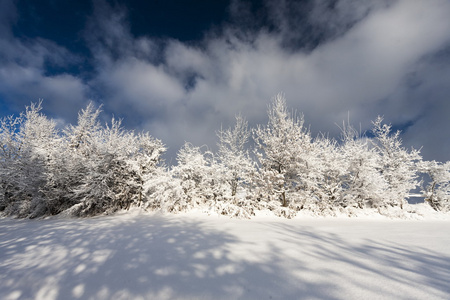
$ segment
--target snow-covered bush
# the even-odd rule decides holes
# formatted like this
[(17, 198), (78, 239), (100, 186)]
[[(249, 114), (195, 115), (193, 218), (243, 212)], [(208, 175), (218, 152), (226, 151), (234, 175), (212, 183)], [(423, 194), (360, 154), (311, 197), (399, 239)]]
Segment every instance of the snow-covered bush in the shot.
[(82, 205), (80, 215), (89, 215), (121, 209), (127, 209), (132, 205), (140, 206), (143, 201), (147, 201), (144, 197), (144, 183), (155, 171), (159, 164), (161, 155), (166, 149), (160, 141), (147, 134), (137, 135), (133, 132), (124, 130), (121, 126), (121, 121), (113, 119), (110, 126), (105, 127), (95, 133), (89, 158), (85, 160), (87, 167), (86, 173), (81, 180), (80, 184), (75, 190), (75, 197), (81, 200)]
[(211, 209), (215, 211), (219, 214), (237, 218), (248, 219), (255, 215), (255, 211), (259, 208), (255, 204), (254, 200), (250, 198), (240, 198), (234, 197), (228, 198), (226, 197), (220, 201), (213, 202)]
[(204, 147), (196, 147), (189, 143), (185, 143), (183, 147), (179, 151), (177, 157), (177, 165), (172, 170), (173, 176), (178, 179), (182, 190), (182, 199), (173, 199), (173, 201), (182, 201), (188, 208), (193, 207), (198, 207), (206, 204), (210, 201), (215, 201), (219, 196), (223, 194), (222, 186), (219, 182), (220, 167), (216, 162), (213, 153), (207, 149), (203, 150)]
[(144, 193), (147, 200), (142, 207), (146, 210), (162, 210), (160, 211), (175, 213), (185, 211), (192, 207), (187, 202), (182, 188), (181, 179), (174, 177), (170, 169), (157, 168), (154, 175), (146, 180), (144, 186)]
[(146, 133), (136, 134), (121, 127), (121, 122), (113, 120), (110, 126), (101, 127), (97, 119), (100, 111), (91, 104), (80, 112), (77, 126), (69, 126), (61, 133), (56, 130), (56, 124), (41, 113), (41, 103), (32, 104), (18, 117), (8, 117), (1, 120), (0, 140), (2, 145), (0, 160), (2, 168), (0, 172), (0, 208), (5, 214), (23, 217), (35, 217), (60, 213), (70, 208), (74, 215), (92, 215), (140, 204), (146, 200), (143, 194), (143, 185), (159, 166), (161, 154), (166, 150), (163, 144)]
[(430, 178), (430, 180), (425, 188), (423, 188), (423, 192), (425, 197), (425, 201), (434, 209), (438, 211), (446, 212), (450, 211), (450, 162), (441, 163), (434, 161), (428, 161), (420, 164), (419, 167), (422, 172), (428, 174)]

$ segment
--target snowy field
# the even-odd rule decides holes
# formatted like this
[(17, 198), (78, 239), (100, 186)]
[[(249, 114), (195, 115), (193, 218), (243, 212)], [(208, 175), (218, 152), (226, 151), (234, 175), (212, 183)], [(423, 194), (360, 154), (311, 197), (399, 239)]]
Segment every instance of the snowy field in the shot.
[(277, 299), (450, 299), (450, 220), (394, 220), (379, 218), (316, 218), (298, 217), (291, 220), (265, 216), (258, 216), (251, 220), (240, 220), (192, 212), (177, 215), (135, 213), (85, 219), (62, 219), (30, 220), (0, 219), (0, 299)]

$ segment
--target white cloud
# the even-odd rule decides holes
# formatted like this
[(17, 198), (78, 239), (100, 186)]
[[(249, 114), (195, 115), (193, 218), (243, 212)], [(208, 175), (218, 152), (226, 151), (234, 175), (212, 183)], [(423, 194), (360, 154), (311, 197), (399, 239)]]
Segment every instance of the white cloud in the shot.
[(78, 110), (86, 103), (86, 87), (80, 79), (71, 75), (65, 74), (53, 76), (45, 76), (37, 69), (30, 67), (24, 67), (16, 65), (9, 65), (5, 66), (0, 66), (0, 94), (3, 94), (5, 99), (15, 105), (16, 109), (21, 110), (31, 102), (35, 102), (43, 98), (45, 110), (55, 116), (74, 119)]
[(133, 58), (118, 62), (107, 68), (101, 70), (97, 79), (99, 83), (107, 88), (113, 95), (114, 100), (119, 101), (125, 101), (134, 105), (140, 110), (164, 109), (173, 105), (184, 96), (184, 90), (177, 79), (166, 73), (163, 66), (156, 66), (144, 61)]
[[(0, 92), (24, 90), (21, 95), (38, 98), (47, 95), (78, 105), (87, 100), (86, 95), (97, 95), (96, 100), (104, 103), (105, 110), (125, 119), (127, 126), (148, 130), (169, 146), (172, 156), (185, 140), (214, 147), (216, 130), (233, 122), (235, 113), (242, 112), (253, 125), (266, 122), (266, 109), (271, 97), (281, 91), (285, 93), (290, 107), (303, 112), (313, 132), (338, 132), (337, 125), (350, 114), (351, 121), (365, 129), (370, 129), (370, 121), (378, 115), (384, 115), (386, 121), (397, 125), (412, 123), (404, 136), (405, 144), (432, 149), (424, 152), (427, 159), (449, 160), (448, 147), (443, 141), (450, 139), (448, 119), (450, 108), (447, 104), (450, 53), (438, 54), (450, 46), (450, 3), (444, 0), (412, 1), (340, 0), (332, 7), (329, 0), (309, 1), (309, 15), (297, 16), (304, 7), (294, 1), (268, 1), (264, 2), (276, 30), (265, 28), (256, 31), (248, 12), (234, 1), (235, 20), (243, 16), (247, 18), (207, 35), (201, 43), (189, 44), (174, 40), (155, 40), (148, 37), (133, 37), (123, 7), (112, 8), (103, 2), (96, 2), (95, 13), (90, 20), (86, 32), (95, 70), (88, 83), (70, 75), (46, 76), (43, 70), (46, 63), (64, 64), (66, 56), (71, 57), (66, 50), (49, 41), (34, 39), (29, 47), (19, 40), (6, 40), (3, 52), (12, 57), (16, 53), (25, 58), (21, 64), (0, 66)], [(238, 24), (250, 26), (252, 30), (239, 28)], [(302, 41), (309, 47), (299, 47)]]
[[(423, 58), (434, 53), (450, 42), (450, 35), (447, 31), (450, 26), (450, 4), (445, 1), (409, 1), (403, 0), (390, 5), (367, 1), (358, 7), (351, 1), (340, 1), (332, 13), (319, 0), (310, 17), (313, 24), (323, 23), (320, 16), (332, 16), (335, 27), (331, 31), (336, 35), (309, 52), (285, 50), (283, 39), (288, 33), (286, 9), (280, 9), (272, 13), (273, 18), (286, 18), (287, 22), (278, 22), (279, 29), (275, 34), (262, 30), (247, 40), (243, 39), (236, 28), (224, 29), (220, 35), (212, 35), (197, 46), (188, 45), (177, 41), (168, 41), (163, 51), (164, 60), (157, 63), (151, 59), (135, 58), (137, 49), (136, 39), (117, 22), (104, 35), (109, 34), (129, 47), (122, 54), (126, 58), (114, 61), (110, 58), (107, 68), (101, 68), (98, 79), (113, 93), (112, 97), (121, 103), (120, 108), (131, 105), (129, 115), (137, 115), (138, 119), (147, 118), (144, 126), (174, 149), (186, 140), (199, 144), (215, 145), (215, 131), (223, 124), (227, 127), (235, 114), (241, 111), (253, 124), (264, 122), (267, 104), (271, 97), (280, 91), (284, 91), (292, 108), (303, 111), (313, 131), (337, 133), (338, 129), (335, 123), (340, 123), (350, 113), (352, 121), (368, 129), (371, 121), (379, 114), (385, 115), (387, 121), (400, 124), (415, 120), (431, 111), (424, 111), (424, 106), (420, 99), (410, 99), (410, 88), (405, 78), (421, 64), (428, 64)], [(352, 23), (351, 29), (345, 31), (336, 27), (346, 27)], [(416, 130), (418, 136), (420, 129), (413, 126), (409, 130)], [(266, 6), (276, 8), (269, 1)], [(292, 4), (285, 2), (284, 8)], [(117, 49), (124, 48), (118, 44)]]
[(44, 106), (46, 111), (54, 116), (63, 117), (72, 121), (76, 119), (76, 111), (86, 103), (86, 95), (88, 89), (80, 78), (64, 73), (53, 75), (46, 74), (47, 68), (64, 68), (73, 66), (80, 62), (81, 58), (52, 41), (43, 38), (21, 39), (14, 37), (11, 27), (17, 21), (18, 15), (13, 1), (2, 1), (0, 7), (0, 96), (12, 110), (21, 111), (27, 105), (40, 99), (44, 99)]

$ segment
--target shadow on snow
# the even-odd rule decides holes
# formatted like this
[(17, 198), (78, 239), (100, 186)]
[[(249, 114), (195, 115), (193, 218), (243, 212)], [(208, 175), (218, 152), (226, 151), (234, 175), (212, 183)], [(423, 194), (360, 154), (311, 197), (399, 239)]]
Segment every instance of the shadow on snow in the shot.
[[(140, 299), (296, 299), (304, 297), (310, 299), (344, 299), (349, 297), (377, 295), (400, 299), (421, 297), (414, 293), (420, 290), (432, 299), (450, 295), (448, 284), (450, 277), (450, 256), (420, 247), (368, 239), (360, 239), (353, 241), (338, 234), (321, 231), (308, 226), (295, 226), (279, 222), (256, 223), (257, 235), (268, 233), (267, 238), (256, 238), (251, 234), (246, 238), (200, 220), (145, 215), (126, 218), (105, 217), (77, 220), (43, 220), (39, 221), (0, 219), (0, 299)], [(252, 225), (242, 220), (241, 226)]]

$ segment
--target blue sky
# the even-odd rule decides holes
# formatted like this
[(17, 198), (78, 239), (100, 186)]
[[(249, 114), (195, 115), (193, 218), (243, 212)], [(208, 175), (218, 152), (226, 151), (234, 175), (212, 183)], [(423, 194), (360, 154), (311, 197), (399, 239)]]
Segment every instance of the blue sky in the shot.
[(450, 159), (450, 2), (445, 0), (412, 1), (348, 0), (291, 1), (287, 0), (236, 1), (51, 1), (1, 0), (0, 8), (0, 115), (19, 113), (29, 102), (44, 99), (45, 113), (59, 121), (61, 125), (75, 122), (78, 111), (90, 101), (103, 106), (105, 121), (112, 116), (124, 118), (124, 124), (128, 129), (146, 130), (169, 146), (169, 156), (173, 155), (185, 141), (214, 148), (216, 141), (215, 131), (233, 124), (235, 114), (240, 112), (254, 125), (267, 122), (266, 111), (271, 98), (279, 92), (284, 92), (290, 107), (303, 113), (313, 133), (326, 132), (338, 138), (340, 123), (349, 116), (355, 126), (368, 131), (377, 115), (383, 115), (386, 121), (403, 130), (402, 138), (406, 147), (421, 148), (424, 159), (445, 161)]

